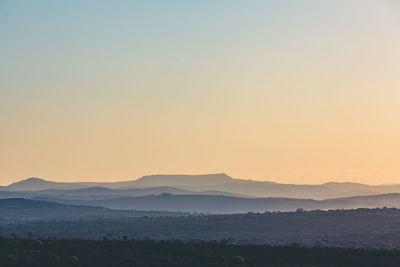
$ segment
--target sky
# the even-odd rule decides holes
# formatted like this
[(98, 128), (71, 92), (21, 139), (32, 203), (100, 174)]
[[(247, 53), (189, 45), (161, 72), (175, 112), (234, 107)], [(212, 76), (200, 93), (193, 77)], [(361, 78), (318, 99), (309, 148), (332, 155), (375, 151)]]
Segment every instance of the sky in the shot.
[(351, 181), (371, 184), (400, 183), (400, 3), (394, 0), (346, 0), (206, 1), (117, 1), (0, 0), (0, 185), (31, 177), (39, 177), (56, 181), (114, 181), (135, 179), (148, 174), (199, 174), (225, 172), (232, 177), (300, 184), (317, 184), (329, 181)]

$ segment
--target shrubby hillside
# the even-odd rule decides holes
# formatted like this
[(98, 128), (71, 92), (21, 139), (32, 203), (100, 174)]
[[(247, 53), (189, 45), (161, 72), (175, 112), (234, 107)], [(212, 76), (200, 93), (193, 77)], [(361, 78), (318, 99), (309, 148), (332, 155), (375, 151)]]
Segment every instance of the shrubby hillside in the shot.
[(6, 237), (14, 233), (21, 237), (26, 237), (29, 232), (40, 238), (82, 238), (101, 239), (109, 234), (111, 239), (120, 239), (124, 236), (137, 239), (149, 238), (160, 240), (170, 240), (179, 239), (196, 241), (229, 239), (234, 244), (269, 244), (282, 245), (296, 242), (304, 246), (336, 246), (353, 247), (400, 248), (400, 209), (358, 209), (350, 210), (310, 211), (253, 213), (225, 215), (203, 215), (199, 214), (187, 216), (159, 216), (98, 218), (82, 220), (60, 220), (0, 225), (0, 236)]

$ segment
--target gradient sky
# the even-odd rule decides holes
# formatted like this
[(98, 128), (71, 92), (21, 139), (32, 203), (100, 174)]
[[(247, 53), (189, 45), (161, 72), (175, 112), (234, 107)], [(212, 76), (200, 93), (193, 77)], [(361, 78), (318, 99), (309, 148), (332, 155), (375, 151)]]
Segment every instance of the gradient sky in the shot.
[(60, 181), (110, 181), (134, 179), (146, 174), (167, 173), (191, 174), (225, 172), (234, 177), (290, 183), (322, 183), (328, 181), (354, 181), (372, 184), (387, 183), (400, 183), (400, 3), (394, 0), (260, 1), (55, 1), (14, 1), (0, 0), (0, 185), (33, 176)]

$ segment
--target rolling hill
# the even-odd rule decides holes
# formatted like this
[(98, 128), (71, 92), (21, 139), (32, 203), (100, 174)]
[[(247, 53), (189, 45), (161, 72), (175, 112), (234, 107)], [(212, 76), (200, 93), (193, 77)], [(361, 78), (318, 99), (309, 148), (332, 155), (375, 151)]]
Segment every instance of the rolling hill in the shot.
[(38, 197), (32, 198), (34, 199), (67, 204), (94, 206), (100, 206), (112, 209), (161, 211), (162, 210), (176, 212), (194, 212), (217, 214), (225, 214), (255, 212), (276, 211), (296, 211), (297, 209), (310, 210), (326, 210), (387, 207), (394, 208), (400, 208), (400, 193), (391, 194), (353, 197), (320, 200), (287, 198), (252, 198), (234, 197), (219, 195), (174, 195), (165, 193), (160, 195), (152, 195), (136, 197), (110, 198), (94, 199), (89, 200), (74, 198)]
[(155, 216), (180, 216), (184, 215), (183, 213), (140, 211), (131, 210), (127, 211), (117, 210), (112, 210), (104, 207), (94, 206), (72, 205), (58, 203), (45, 201), (31, 200), (20, 198), (11, 198), (7, 199), (0, 199), (0, 223), (21, 223), (29, 221), (60, 220), (80, 220), (102, 218), (119, 218), (123, 217), (127, 218), (132, 217)]

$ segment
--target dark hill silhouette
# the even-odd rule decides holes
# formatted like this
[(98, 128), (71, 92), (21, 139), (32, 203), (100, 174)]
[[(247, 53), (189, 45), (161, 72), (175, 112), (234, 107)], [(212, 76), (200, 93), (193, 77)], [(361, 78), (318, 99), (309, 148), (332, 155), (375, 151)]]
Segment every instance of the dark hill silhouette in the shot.
[(152, 195), (137, 197), (109, 198), (85, 200), (87, 199), (47, 197), (43, 196), (35, 197), (34, 199), (70, 204), (83, 205), (103, 206), (112, 209), (121, 209), (148, 210), (157, 211), (161, 210), (172, 211), (195, 212), (221, 214), (274, 211), (296, 211), (297, 209), (312, 210), (316, 210), (370, 208), (389, 207), (400, 208), (400, 194), (391, 194), (368, 196), (352, 197), (322, 200), (283, 198), (252, 198), (232, 197), (220, 195), (174, 195), (165, 193), (160, 195)]
[(155, 212), (129, 210), (131, 211), (112, 210), (104, 207), (94, 206), (72, 205), (58, 203), (45, 201), (31, 200), (20, 198), (11, 198), (7, 199), (0, 199), (0, 222), (21, 222), (43, 220), (68, 220), (87, 219), (104, 218), (127, 217), (158, 216), (165, 216), (184, 215), (181, 213)]

